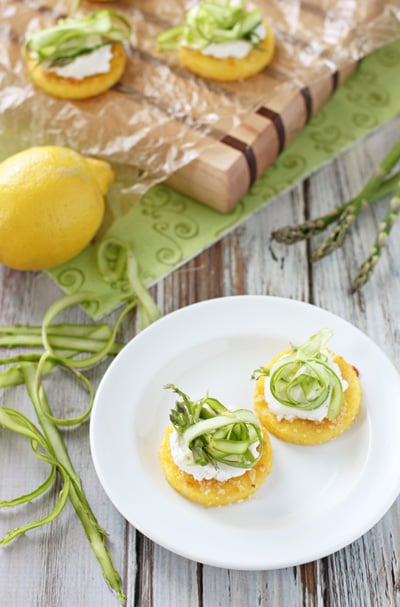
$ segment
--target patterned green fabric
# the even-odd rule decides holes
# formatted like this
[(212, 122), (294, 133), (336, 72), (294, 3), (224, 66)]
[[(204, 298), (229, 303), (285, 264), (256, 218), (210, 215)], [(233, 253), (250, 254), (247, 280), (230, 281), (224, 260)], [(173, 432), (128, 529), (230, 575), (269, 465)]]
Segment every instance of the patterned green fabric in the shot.
[[(225, 235), (278, 194), (292, 186), (320, 167), (365, 134), (396, 115), (400, 108), (400, 40), (376, 51), (362, 62), (358, 69), (313, 119), (297, 138), (257, 182), (229, 215), (221, 214), (204, 206), (164, 185), (157, 185), (147, 192), (129, 213), (117, 219), (105, 235), (112, 235), (131, 243), (139, 264), (142, 278), (147, 285), (151, 285)], [(98, 318), (116, 308), (124, 299), (124, 284), (105, 285), (98, 273), (96, 263), (96, 247), (91, 245), (73, 260), (53, 270), (49, 274), (65, 292), (71, 293), (79, 289), (96, 291), (102, 297), (102, 304), (93, 315)], [(120, 167), (116, 172), (114, 188), (121, 189), (127, 170)]]

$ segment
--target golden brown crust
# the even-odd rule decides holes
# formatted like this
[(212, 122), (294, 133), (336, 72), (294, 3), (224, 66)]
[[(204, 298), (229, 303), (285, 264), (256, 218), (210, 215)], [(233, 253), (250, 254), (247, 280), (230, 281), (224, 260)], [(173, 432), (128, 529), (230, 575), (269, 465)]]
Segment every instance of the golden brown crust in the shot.
[[(350, 427), (360, 410), (362, 393), (358, 374), (354, 367), (348, 363), (341, 357), (332, 353), (333, 361), (339, 366), (343, 379), (347, 380), (348, 386), (344, 393), (344, 403), (337, 418), (332, 421), (325, 419), (320, 422), (310, 420), (298, 419), (291, 421), (285, 419), (279, 420), (269, 409), (264, 397), (264, 375), (257, 380), (254, 398), (254, 409), (263, 426), (275, 436), (283, 441), (304, 445), (315, 445), (325, 443), (333, 439)], [(272, 360), (268, 367), (270, 368), (282, 356), (288, 352), (284, 352)]]
[(259, 49), (253, 48), (247, 56), (241, 59), (233, 58), (229, 58), (221, 59), (202, 54), (201, 52), (191, 48), (183, 46), (179, 49), (179, 57), (182, 64), (193, 73), (205, 78), (221, 81), (236, 81), (244, 79), (254, 75), (258, 73), (266, 67), (271, 61), (273, 57), (275, 48), (275, 39), (273, 31), (267, 24), (264, 24), (267, 34), (266, 38), (259, 43)]
[(61, 98), (75, 100), (89, 98), (100, 94), (106, 91), (119, 81), (124, 71), (126, 63), (126, 54), (122, 44), (114, 44), (111, 46), (112, 52), (112, 57), (110, 65), (110, 69), (107, 73), (90, 76), (80, 80), (72, 78), (67, 78), (61, 77), (53, 72), (46, 71), (32, 60), (28, 60), (27, 64), (29, 69), (30, 75), (34, 83), (50, 95)]
[(264, 451), (260, 460), (253, 468), (248, 470), (241, 476), (222, 482), (215, 480), (205, 480), (199, 481), (179, 468), (173, 460), (170, 448), (170, 435), (173, 430), (173, 426), (168, 426), (164, 434), (160, 448), (159, 455), (162, 469), (166, 479), (175, 490), (188, 499), (201, 504), (206, 507), (225, 505), (240, 501), (251, 497), (261, 486), (270, 472), (272, 464), (272, 451), (269, 438), (265, 430), (263, 430), (264, 446)]

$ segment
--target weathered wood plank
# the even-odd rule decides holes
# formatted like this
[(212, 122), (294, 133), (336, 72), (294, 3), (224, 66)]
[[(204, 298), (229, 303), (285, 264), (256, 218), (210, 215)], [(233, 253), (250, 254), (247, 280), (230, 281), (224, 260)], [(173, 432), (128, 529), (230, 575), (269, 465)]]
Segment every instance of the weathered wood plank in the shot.
[[(373, 339), (399, 368), (400, 364), (400, 342), (398, 332), (398, 320), (400, 312), (400, 286), (398, 261), (400, 253), (400, 225), (394, 226), (387, 250), (383, 254), (369, 283), (358, 294), (350, 295), (349, 288), (359, 266), (368, 254), (378, 229), (378, 222), (383, 216), (389, 199), (385, 199), (364, 212), (352, 229), (342, 248), (313, 266), (313, 299), (315, 303), (349, 320)], [(399, 550), (398, 524), (392, 526), (399, 516), (399, 500), (389, 513), (365, 536), (345, 549), (328, 558), (324, 577), (327, 605), (350, 606), (357, 605), (391, 607), (399, 604), (399, 572), (398, 568)], [(339, 160), (316, 175), (311, 182), (309, 204), (311, 216), (317, 216), (357, 194), (370, 176), (376, 165), (400, 137), (400, 120), (397, 119), (344, 153)], [(371, 492), (373, 492), (373, 479), (371, 479)], [(315, 242), (321, 242), (321, 235)]]

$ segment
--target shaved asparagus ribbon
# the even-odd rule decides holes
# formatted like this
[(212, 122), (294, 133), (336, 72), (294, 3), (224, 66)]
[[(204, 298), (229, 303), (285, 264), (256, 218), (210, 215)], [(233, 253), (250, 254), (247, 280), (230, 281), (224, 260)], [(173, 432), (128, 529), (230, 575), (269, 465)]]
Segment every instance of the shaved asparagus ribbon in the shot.
[[(172, 384), (167, 384), (165, 388), (173, 390), (181, 399), (176, 401), (175, 407), (170, 411), (170, 419), (176, 431), (182, 436), (185, 443), (191, 451), (193, 456), (193, 464), (204, 465), (217, 462), (234, 467), (247, 469), (255, 466), (262, 456), (263, 450), (263, 439), (259, 423), (254, 413), (247, 409), (230, 410), (216, 399), (208, 396), (198, 401), (192, 401), (189, 396)], [(253, 445), (257, 446), (256, 455), (252, 449)]]
[(139, 267), (135, 256), (129, 244), (114, 237), (109, 237), (100, 244), (98, 251), (98, 269), (104, 281), (113, 284), (123, 284), (126, 294), (127, 299), (135, 298), (139, 305), (141, 316), (141, 329), (145, 328), (160, 317), (160, 312), (149, 292), (143, 283), (140, 277)]
[(157, 37), (158, 50), (165, 51), (177, 49), (181, 44), (200, 50), (212, 43), (220, 43), (229, 41), (244, 40), (255, 46), (261, 41), (255, 29), (263, 23), (261, 12), (259, 8), (247, 11), (245, 7), (245, 1), (239, 0), (204, 0), (195, 5), (187, 14), (184, 24), (167, 29)]
[(328, 357), (322, 352), (334, 333), (329, 329), (322, 329), (303, 344), (293, 348), (293, 353), (284, 356), (275, 363), (270, 370), (264, 368), (256, 371), (254, 376), (265, 375), (270, 376), (270, 390), (275, 399), (283, 405), (304, 411), (308, 411), (316, 409), (325, 403), (329, 398), (328, 411), (326, 417), (331, 421), (335, 419), (339, 413), (343, 402), (343, 389), (341, 380), (328, 363)]
[[(35, 456), (50, 465), (48, 477), (36, 488), (16, 498), (0, 501), (0, 508), (15, 506), (29, 502), (41, 496), (53, 486), (56, 479), (56, 472), (60, 476), (62, 487), (54, 508), (44, 517), (8, 532), (0, 541), (0, 545), (4, 545), (28, 531), (53, 521), (61, 512), (69, 498), (78, 515), (107, 582), (122, 604), (126, 602), (120, 576), (114, 567), (105, 543), (106, 532), (101, 528), (85, 496), (80, 479), (74, 468), (58, 426), (76, 426), (87, 420), (91, 411), (94, 395), (94, 390), (90, 381), (82, 372), (102, 362), (106, 356), (118, 354), (124, 344), (115, 340), (123, 320), (136, 304), (141, 310), (142, 327), (158, 319), (161, 314), (139, 276), (139, 267), (129, 245), (115, 239), (105, 239), (98, 249), (98, 270), (106, 283), (124, 283), (127, 302), (118, 315), (112, 326), (105, 324), (57, 324), (53, 322), (57, 316), (71, 306), (78, 305), (99, 304), (99, 297), (93, 292), (80, 292), (62, 297), (51, 305), (46, 313), (41, 326), (16, 325), (12, 327), (0, 327), (0, 348), (29, 347), (41, 350), (0, 359), (0, 365), (8, 365), (7, 369), (0, 373), (0, 389), (24, 383), (34, 408), (40, 429), (22, 413), (10, 408), (0, 406), (0, 426), (28, 438)], [(57, 366), (68, 372), (83, 385), (89, 395), (89, 407), (81, 414), (67, 419), (53, 416), (42, 381)]]
[(37, 64), (44, 64), (47, 68), (68, 63), (80, 56), (91, 52), (107, 44), (120, 43), (124, 40), (128, 40), (131, 34), (131, 27), (128, 21), (120, 14), (112, 10), (100, 10), (83, 17), (71, 17), (60, 19), (56, 25), (33, 33), (26, 39), (22, 48), (23, 56), (27, 59), (33, 57)]

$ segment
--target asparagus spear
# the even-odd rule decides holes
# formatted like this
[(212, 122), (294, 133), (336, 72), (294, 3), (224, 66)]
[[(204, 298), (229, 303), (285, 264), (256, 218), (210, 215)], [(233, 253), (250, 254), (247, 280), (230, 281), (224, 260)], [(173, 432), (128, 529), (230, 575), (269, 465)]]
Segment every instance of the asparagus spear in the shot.
[(323, 231), (334, 222), (339, 222), (332, 232), (311, 255), (311, 261), (317, 261), (341, 246), (351, 227), (363, 208), (373, 203), (377, 200), (390, 193), (395, 192), (384, 219), (379, 226), (379, 233), (368, 257), (360, 268), (352, 287), (353, 292), (366, 283), (372, 274), (393, 225), (400, 213), (399, 206), (399, 193), (400, 171), (390, 176), (390, 173), (400, 159), (400, 140), (394, 146), (375, 170), (373, 175), (369, 180), (358, 196), (337, 207), (325, 215), (293, 226), (286, 226), (272, 233), (272, 239), (288, 244), (309, 238)]
[(311, 257), (311, 261), (317, 261), (331, 252), (341, 246), (351, 227), (363, 207), (369, 204), (370, 199), (377, 191), (400, 158), (400, 140), (390, 151), (383, 160), (377, 167), (373, 175), (357, 197), (344, 210), (339, 219), (339, 224), (318, 248), (313, 253)]
[(352, 287), (353, 293), (367, 282), (371, 276), (379, 259), (390, 233), (392, 227), (396, 221), (400, 214), (400, 185), (399, 183), (395, 195), (390, 202), (384, 218), (379, 225), (379, 232), (377, 238), (374, 243), (367, 258), (360, 267), (356, 277), (353, 282)]
[[(317, 218), (311, 219), (299, 224), (291, 226), (286, 226), (276, 231), (272, 232), (272, 238), (277, 241), (286, 244), (291, 244), (311, 237), (320, 233), (329, 227), (333, 223), (339, 219), (346, 208), (353, 204), (356, 199), (351, 200), (335, 208), (327, 214)], [(380, 185), (376, 192), (372, 193), (368, 203), (371, 204), (390, 193), (395, 189), (400, 179), (400, 172), (389, 178)]]

